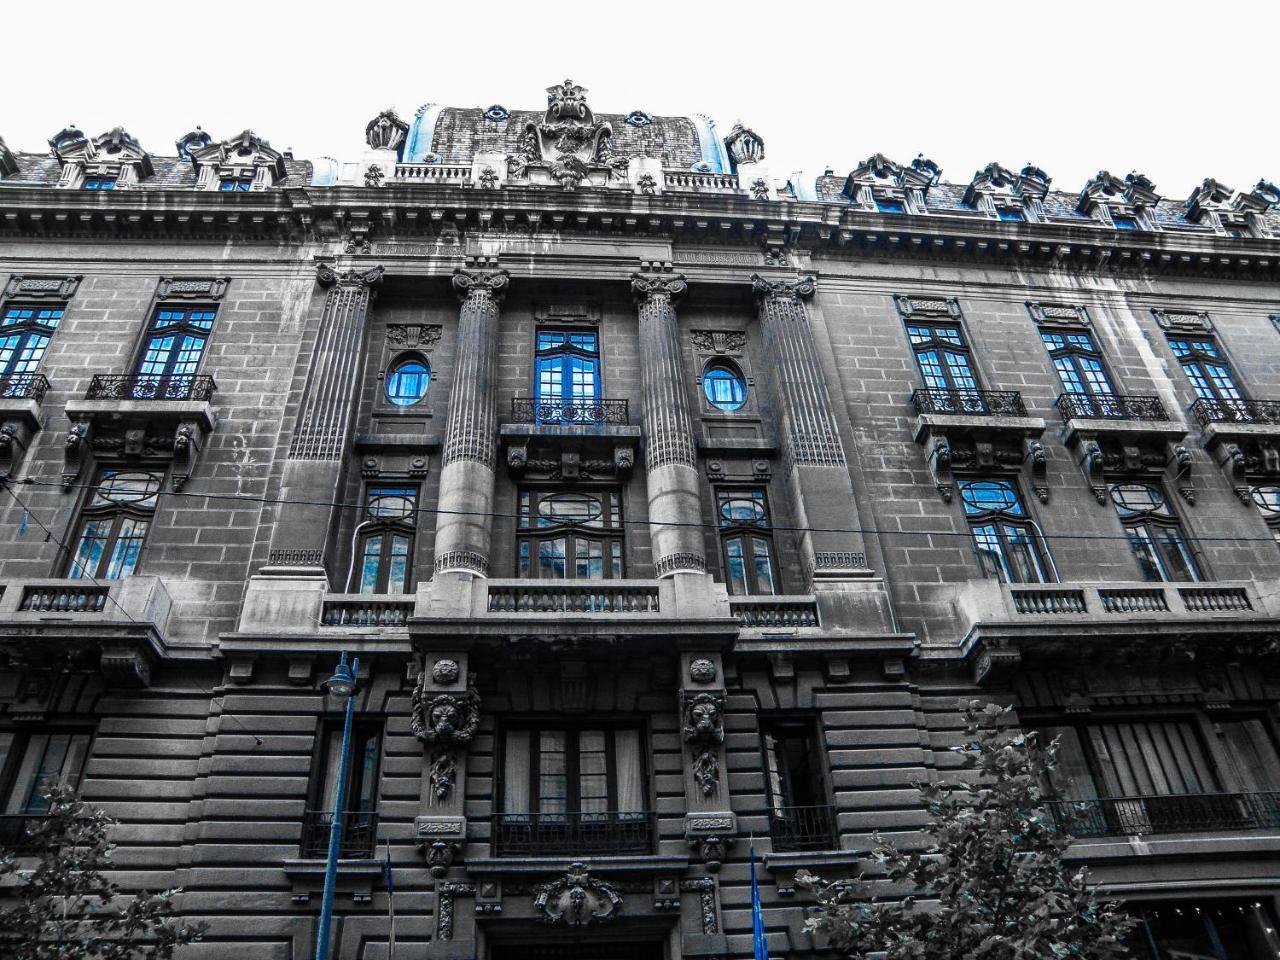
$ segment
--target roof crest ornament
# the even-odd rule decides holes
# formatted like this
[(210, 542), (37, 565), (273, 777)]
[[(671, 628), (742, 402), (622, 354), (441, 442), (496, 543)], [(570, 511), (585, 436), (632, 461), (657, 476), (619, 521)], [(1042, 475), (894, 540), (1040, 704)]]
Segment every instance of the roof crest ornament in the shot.
[(565, 190), (574, 190), (595, 172), (604, 174), (606, 178), (625, 178), (629, 159), (614, 154), (611, 138), (612, 126), (607, 122), (596, 120), (586, 100), (587, 89), (566, 79), (562, 84), (547, 87), (548, 106), (542, 122), (527, 124), (516, 153), (508, 156), (509, 175), (513, 178), (526, 177), (531, 169), (542, 169)]
[(367, 124), (365, 133), (367, 145), (373, 150), (392, 150), (399, 151), (408, 133), (409, 125), (399, 118), (394, 109), (387, 108)]

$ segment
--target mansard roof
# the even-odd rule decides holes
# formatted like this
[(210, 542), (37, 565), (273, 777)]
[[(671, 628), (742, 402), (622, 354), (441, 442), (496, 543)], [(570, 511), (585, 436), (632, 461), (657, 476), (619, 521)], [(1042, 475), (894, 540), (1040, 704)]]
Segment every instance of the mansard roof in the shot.
[[(17, 170), (3, 179), (3, 186), (53, 187), (58, 183), (62, 170), (61, 161), (48, 154), (13, 152)], [(197, 173), (189, 159), (182, 157), (152, 155), (151, 160), (155, 173), (133, 187), (144, 190), (194, 188), (197, 181)], [(275, 186), (294, 187), (308, 185), (312, 179), (313, 166), (311, 162), (285, 158), (287, 177)]]

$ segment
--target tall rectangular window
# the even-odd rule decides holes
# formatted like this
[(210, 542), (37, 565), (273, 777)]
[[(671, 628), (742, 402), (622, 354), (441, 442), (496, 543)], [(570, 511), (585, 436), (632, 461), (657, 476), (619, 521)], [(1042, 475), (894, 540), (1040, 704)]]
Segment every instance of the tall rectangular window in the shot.
[(777, 593), (777, 575), (770, 510), (766, 491), (762, 488), (720, 488), (715, 492), (722, 556), (729, 593), (737, 595), (772, 595)]
[(962, 327), (954, 323), (913, 323), (906, 326), (914, 356), (926, 390), (930, 393), (929, 408), (935, 412), (951, 412), (977, 414), (986, 413), (986, 407), (971, 357), (971, 352)]
[(357, 593), (403, 594), (411, 590), (413, 558), (417, 510), (417, 488), (405, 486), (376, 485), (367, 488), (364, 516), (357, 529), (357, 564), (358, 574)]
[(102, 470), (88, 502), (82, 511), (78, 536), (66, 575), (73, 579), (114, 580), (133, 574), (138, 566), (141, 550), (157, 504), (163, 478), (162, 473), (114, 469)]
[(623, 556), (624, 534), (619, 491), (615, 489), (524, 489), (519, 494), (517, 533), (517, 571), (520, 578), (594, 580), (622, 578), (624, 569)]
[(540, 328), (536, 335), (534, 382), (534, 396), (540, 407), (539, 420), (582, 419), (581, 415), (574, 415), (572, 407), (597, 404), (601, 395), (601, 367), (598, 332), (593, 329), (558, 329)]
[(1083, 416), (1114, 416), (1118, 414), (1114, 398), (1115, 389), (1091, 332), (1067, 330), (1060, 331), (1043, 330), (1041, 336), (1066, 393), (1071, 394), (1076, 401), (1075, 406)]
[(634, 726), (587, 723), (577, 727), (558, 724), (521, 726), (507, 729), (503, 737), (501, 784), (502, 804), (495, 831), (499, 853), (552, 852), (567, 853), (650, 852), (651, 830), (641, 731)]
[(829, 849), (835, 846), (834, 817), (821, 759), (826, 754), (819, 740), (816, 725), (811, 718), (761, 718), (761, 733), (774, 850), (800, 850)]
[(188, 398), (214, 323), (216, 312), (213, 308), (188, 308), (161, 305), (154, 312), (136, 369), (137, 378), (132, 388), (132, 396), (139, 399), (179, 400)]
[(1160, 485), (1154, 482), (1119, 482), (1109, 484), (1109, 493), (1126, 534), (1143, 579), (1151, 581), (1191, 582), (1203, 580), (1195, 554), (1183, 531), (1178, 517)]
[(0, 315), (0, 397), (24, 397), (29, 380), (37, 371), (50, 340), (60, 323), (65, 311), (65, 305), (35, 305), (7, 304)]
[(52, 731), (38, 732), (0, 731), (0, 799), (5, 817), (41, 815), (47, 811), (49, 805), (45, 795), (51, 786), (61, 783), (74, 791), (78, 789), (88, 755), (92, 734), (85, 731)]
[(974, 545), (984, 573), (1006, 583), (1042, 583), (1056, 580), (1036, 528), (1013, 481), (1001, 479), (961, 480), (959, 488), (966, 517), (973, 535)]
[(383, 727), (382, 720), (363, 718), (354, 721), (347, 758), (347, 781), (343, 796), (335, 797), (342, 754), (343, 721), (337, 719), (327, 720), (321, 725), (318, 763), (312, 778), (308, 810), (304, 822), (302, 856), (319, 859), (327, 854), (329, 830), (334, 814), (343, 818), (343, 837), (341, 853), (342, 857), (367, 857), (372, 855), (376, 836), (380, 765), (382, 751)]
[(1219, 348), (1213, 337), (1169, 337), (1169, 344), (1182, 367), (1198, 398), (1211, 403), (1229, 416), (1233, 412), (1243, 414), (1242, 402), (1246, 399), (1244, 393), (1238, 385), (1230, 364)]

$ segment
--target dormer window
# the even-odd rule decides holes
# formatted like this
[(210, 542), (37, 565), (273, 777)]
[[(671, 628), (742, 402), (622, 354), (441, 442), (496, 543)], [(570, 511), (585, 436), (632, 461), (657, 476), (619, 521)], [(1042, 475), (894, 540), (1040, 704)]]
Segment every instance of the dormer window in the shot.
[(225, 192), (243, 192), (264, 190), (281, 182), (287, 175), (284, 155), (271, 148), (270, 144), (248, 129), (230, 140), (198, 147), (191, 145), (190, 157), (197, 174), (197, 190)]
[(1150, 180), (1139, 173), (1130, 173), (1123, 181), (1102, 169), (1085, 184), (1076, 205), (1076, 212), (1096, 220), (1100, 225), (1128, 231), (1149, 231), (1158, 229), (1148, 211), (1153, 210), (1161, 200)]
[(58, 186), (65, 189), (107, 190), (128, 189), (152, 176), (154, 172), (151, 157), (130, 134), (119, 128), (91, 139), (73, 127), (68, 127), (49, 140), (52, 154), (63, 165)]
[(1042, 201), (1048, 190), (1049, 178), (1038, 168), (1027, 166), (1018, 176), (995, 162), (976, 173), (964, 193), (963, 202), (970, 208), (991, 218), (1009, 222), (1039, 221), (1044, 219)]
[(843, 191), (853, 204), (865, 210), (895, 215), (910, 214), (922, 214), (926, 212), (925, 197), (930, 187), (937, 182), (938, 168), (930, 161), (918, 157), (908, 168), (898, 164), (881, 154), (875, 154), (862, 162), (848, 175)]

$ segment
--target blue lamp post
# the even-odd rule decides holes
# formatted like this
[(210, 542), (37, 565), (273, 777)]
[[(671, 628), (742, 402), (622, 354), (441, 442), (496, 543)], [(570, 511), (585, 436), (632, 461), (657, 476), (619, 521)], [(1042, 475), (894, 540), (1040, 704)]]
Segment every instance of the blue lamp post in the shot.
[(329, 695), (345, 702), (343, 732), (339, 764), (332, 806), (331, 823), (319, 927), (316, 943), (315, 960), (329, 960), (330, 935), (338, 862), (343, 830), (343, 807), (345, 803), (352, 724), (355, 696), (359, 688), (355, 678), (359, 665), (358, 658), (348, 665), (347, 654), (344, 650), (334, 674), (320, 686)]

